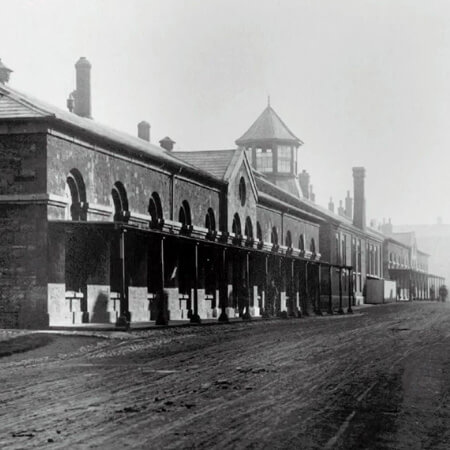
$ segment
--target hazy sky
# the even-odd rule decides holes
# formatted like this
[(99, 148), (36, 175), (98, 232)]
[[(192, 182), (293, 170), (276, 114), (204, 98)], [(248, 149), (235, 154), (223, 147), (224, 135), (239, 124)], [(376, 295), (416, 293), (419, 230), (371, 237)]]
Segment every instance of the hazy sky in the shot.
[(300, 151), (300, 168), (310, 171), (318, 202), (326, 206), (331, 194), (336, 204), (352, 186), (352, 166), (366, 166), (366, 195), (368, 218), (392, 217), (394, 223), (434, 223), (439, 215), (449, 223), (450, 165), (450, 1), (425, 0), (248, 0), (85, 0), (0, 0), (0, 59), (13, 70), (10, 85), (61, 107), (74, 87), (74, 63), (82, 55), (92, 62), (93, 115), (96, 120), (133, 134), (140, 120), (151, 122), (153, 143), (168, 135), (176, 141), (178, 149), (234, 148), (234, 140), (242, 135), (265, 107), (268, 93), (274, 108), (297, 136), (305, 142)]

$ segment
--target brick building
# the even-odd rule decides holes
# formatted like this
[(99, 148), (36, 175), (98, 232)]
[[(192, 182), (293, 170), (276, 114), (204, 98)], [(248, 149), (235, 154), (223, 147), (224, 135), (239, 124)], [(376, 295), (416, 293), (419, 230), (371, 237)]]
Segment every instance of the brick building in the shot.
[(0, 325), (4, 327), (32, 327), (65, 326), (86, 323), (115, 323), (119, 318), (133, 322), (188, 320), (195, 322), (208, 318), (223, 320), (238, 316), (283, 315), (340, 310), (362, 300), (367, 277), (383, 277), (383, 235), (365, 225), (364, 168), (354, 168), (354, 215), (338, 214), (316, 205), (306, 172), (298, 173), (297, 153), (302, 142), (293, 134), (269, 105), (248, 131), (236, 143), (238, 148), (212, 152), (173, 151), (174, 141), (168, 137), (161, 140), (159, 146), (150, 143), (150, 125), (143, 121), (138, 126), (138, 137), (132, 137), (91, 120), (90, 63), (82, 57), (76, 64), (77, 84), (67, 103), (69, 111), (61, 110), (17, 91), (8, 85), (10, 70), (0, 62), (0, 231)]

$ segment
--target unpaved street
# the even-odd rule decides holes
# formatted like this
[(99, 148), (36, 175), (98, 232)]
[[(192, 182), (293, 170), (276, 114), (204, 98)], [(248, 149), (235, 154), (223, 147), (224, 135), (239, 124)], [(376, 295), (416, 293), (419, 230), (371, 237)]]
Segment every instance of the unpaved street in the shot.
[(107, 335), (103, 337), (54, 336), (47, 346), (0, 359), (0, 448), (271, 448), (337, 448), (450, 449), (450, 305), (434, 303), (413, 303), (363, 308), (354, 315), (232, 324), (227, 326), (211, 326), (176, 328)]

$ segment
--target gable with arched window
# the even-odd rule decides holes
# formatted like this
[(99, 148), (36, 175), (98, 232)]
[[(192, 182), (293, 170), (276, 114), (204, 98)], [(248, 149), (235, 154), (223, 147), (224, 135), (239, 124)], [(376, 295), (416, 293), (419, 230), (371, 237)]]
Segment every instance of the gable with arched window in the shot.
[(71, 169), (67, 177), (66, 181), (70, 196), (70, 216), (73, 221), (87, 221), (87, 211), (88, 205), (86, 201), (86, 189), (84, 181), (82, 176), (80, 172), (76, 169)]

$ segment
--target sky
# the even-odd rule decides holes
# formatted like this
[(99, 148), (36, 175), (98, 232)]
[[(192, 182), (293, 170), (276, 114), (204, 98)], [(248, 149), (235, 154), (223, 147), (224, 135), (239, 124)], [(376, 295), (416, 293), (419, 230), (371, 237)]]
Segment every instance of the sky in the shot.
[(391, 218), (394, 224), (435, 223), (439, 216), (446, 223), (450, 222), (450, 126), (450, 1), (441, 0), (126, 0), (0, 0), (0, 58), (12, 70), (10, 86), (65, 109), (67, 96), (75, 89), (74, 64), (81, 55), (87, 57), (92, 65), (92, 112), (94, 119), (134, 135), (137, 123), (144, 119), (151, 124), (152, 143), (167, 135), (177, 142), (176, 150), (189, 150), (234, 148), (234, 141), (246, 131), (266, 106), (269, 94), (272, 106), (288, 126), (304, 143), (299, 152), (299, 168), (309, 171), (318, 204), (327, 205), (331, 196), (336, 205), (352, 189), (352, 166), (366, 167), (366, 197), (367, 221)]

